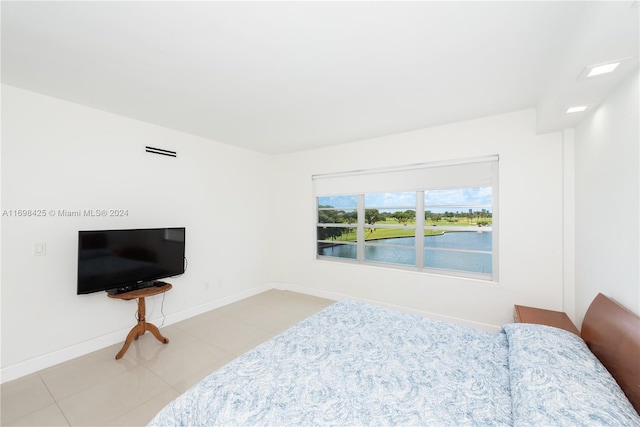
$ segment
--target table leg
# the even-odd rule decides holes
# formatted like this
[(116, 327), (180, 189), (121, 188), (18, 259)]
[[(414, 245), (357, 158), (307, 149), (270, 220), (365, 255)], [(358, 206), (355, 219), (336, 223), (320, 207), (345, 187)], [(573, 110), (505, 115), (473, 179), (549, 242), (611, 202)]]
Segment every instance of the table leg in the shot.
[(138, 323), (130, 331), (121, 350), (118, 353), (115, 358), (118, 360), (125, 354), (133, 340), (137, 340), (139, 336), (142, 336), (146, 331), (150, 331), (160, 342), (166, 344), (170, 341), (159, 333), (159, 329), (154, 325), (146, 322), (145, 318), (146, 314), (146, 305), (144, 296), (143, 297), (138, 298), (138, 311), (137, 315), (138, 319)]

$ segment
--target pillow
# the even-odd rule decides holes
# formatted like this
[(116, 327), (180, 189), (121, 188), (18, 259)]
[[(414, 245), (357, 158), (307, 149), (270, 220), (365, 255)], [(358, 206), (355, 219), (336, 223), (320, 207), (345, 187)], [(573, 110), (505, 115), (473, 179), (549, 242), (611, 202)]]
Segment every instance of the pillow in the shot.
[(578, 426), (600, 425), (605, 426), (640, 426), (640, 418), (612, 376), (590, 350), (582, 339), (576, 335), (567, 331), (549, 326), (521, 323), (503, 325), (502, 331), (506, 334), (509, 346), (508, 353), (513, 419), (515, 426), (529, 425)]

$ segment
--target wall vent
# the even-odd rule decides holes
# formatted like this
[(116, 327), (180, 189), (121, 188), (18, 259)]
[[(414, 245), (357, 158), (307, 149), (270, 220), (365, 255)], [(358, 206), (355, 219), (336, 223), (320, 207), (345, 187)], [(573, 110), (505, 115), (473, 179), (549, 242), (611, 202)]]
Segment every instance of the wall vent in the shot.
[(177, 152), (148, 146), (145, 146), (146, 150), (145, 151), (149, 153), (162, 155), (172, 157), (177, 157)]

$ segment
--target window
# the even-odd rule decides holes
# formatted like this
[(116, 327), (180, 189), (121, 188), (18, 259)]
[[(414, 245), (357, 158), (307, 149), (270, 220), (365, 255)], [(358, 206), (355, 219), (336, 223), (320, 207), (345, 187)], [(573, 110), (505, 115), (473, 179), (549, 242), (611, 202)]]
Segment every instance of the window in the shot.
[(492, 253), (493, 241), (493, 207), (492, 187), (476, 187), (426, 191), (424, 193), (424, 216), (426, 228), (424, 246), (424, 267), (428, 268), (460, 271), (476, 273), (484, 275), (491, 275), (493, 271)]
[(357, 215), (358, 196), (329, 196), (329, 197), (318, 197), (318, 225), (317, 223), (318, 254), (325, 256), (342, 258), (357, 259), (357, 236), (356, 234), (358, 213)]
[(415, 241), (416, 192), (396, 192), (394, 193), (372, 193), (364, 195), (364, 214), (365, 218), (364, 233), (364, 261), (396, 264), (412, 266), (416, 264), (415, 249)]
[(415, 165), (408, 167), (314, 176), (317, 210), (317, 257), (321, 259), (387, 266), (457, 276), (472, 277), (497, 281), (497, 155), (485, 158), (442, 163)]

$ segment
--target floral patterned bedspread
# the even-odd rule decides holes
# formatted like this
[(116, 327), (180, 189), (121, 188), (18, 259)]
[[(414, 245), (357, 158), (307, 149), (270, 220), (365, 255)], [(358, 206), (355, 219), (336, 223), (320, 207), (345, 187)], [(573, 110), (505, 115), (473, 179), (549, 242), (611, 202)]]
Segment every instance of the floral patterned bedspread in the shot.
[[(532, 376), (525, 364), (523, 374), (509, 370), (514, 358), (529, 358), (527, 347), (516, 345), (518, 354), (510, 354), (511, 340), (533, 340), (530, 325), (514, 324), (496, 334), (432, 320), (359, 302), (341, 301), (321, 311), (219, 369), (172, 402), (151, 420), (149, 426), (211, 426), (244, 425), (248, 426), (319, 425), (359, 426), (388, 425), (471, 425), (498, 426), (520, 424), (539, 424), (565, 410), (544, 398), (546, 415), (541, 418), (533, 418), (531, 414), (536, 412), (532, 388), (525, 384)], [(640, 419), (624, 396), (615, 395), (613, 409), (603, 409), (594, 417), (564, 417), (565, 424), (587, 420), (592, 424), (640, 425)], [(615, 419), (621, 412), (605, 418), (609, 410), (621, 411), (626, 418)], [(565, 332), (552, 328), (542, 327), (544, 333)], [(562, 333), (558, 339), (562, 344), (567, 337)], [(512, 399), (514, 385), (517, 390), (516, 399)], [(533, 358), (531, 363), (540, 364), (539, 358)], [(607, 390), (611, 391), (612, 384), (606, 383)], [(527, 327), (521, 333), (518, 325)], [(580, 396), (588, 401), (589, 396)]]

